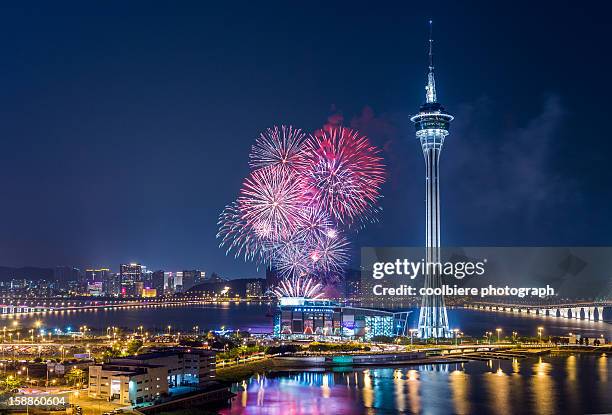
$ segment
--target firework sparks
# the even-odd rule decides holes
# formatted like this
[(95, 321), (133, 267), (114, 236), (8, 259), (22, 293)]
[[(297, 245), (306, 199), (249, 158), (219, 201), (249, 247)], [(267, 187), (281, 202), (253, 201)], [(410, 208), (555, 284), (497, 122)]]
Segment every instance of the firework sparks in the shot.
[(370, 145), (369, 140), (355, 131), (341, 127), (330, 127), (308, 137), (297, 128), (283, 126), (269, 129), (256, 140), (250, 155), (250, 166), (254, 169), (244, 183), (236, 202), (226, 207), (219, 218), (219, 245), (245, 259), (268, 265), (278, 271), (281, 281), (274, 291), (277, 296), (307, 297), (316, 298), (321, 295), (322, 283), (336, 281), (349, 261), (349, 244), (343, 232), (349, 228), (358, 228), (373, 220), (379, 209), (380, 187), (384, 180), (384, 167), (377, 149)]
[(385, 175), (382, 160), (377, 149), (371, 145), (368, 139), (356, 131), (342, 127), (332, 127), (310, 136), (305, 146), (305, 152), (306, 162), (311, 168), (305, 172), (307, 185), (310, 199), (309, 204), (319, 206), (330, 214), (332, 218), (342, 223), (350, 224), (360, 215), (366, 215), (370, 213), (380, 197), (380, 186), (384, 181)]
[(220, 247), (226, 247), (226, 254), (233, 250), (235, 258), (242, 257), (246, 260), (255, 260), (259, 262), (269, 262), (270, 245), (256, 235), (248, 226), (246, 222), (242, 217), (243, 216), (237, 203), (235, 202), (225, 207), (218, 220), (219, 228), (217, 238), (221, 240)]
[(306, 136), (300, 129), (294, 129), (293, 127), (284, 125), (280, 127), (268, 128), (266, 132), (260, 134), (252, 148), (250, 156), (250, 166), (255, 169), (270, 167), (281, 168), (291, 170), (296, 170), (303, 167), (304, 160), (303, 147)]
[(273, 290), (274, 294), (278, 297), (293, 297), (318, 298), (322, 297), (322, 289), (323, 287), (312, 278), (305, 276), (296, 276), (298, 277), (293, 277), (280, 281), (279, 285)]
[(349, 259), (348, 250), (349, 244), (345, 237), (337, 234), (333, 237), (325, 236), (319, 239), (314, 249), (310, 252), (309, 256), (313, 263), (314, 269), (320, 272), (337, 275), (342, 272), (343, 268), (348, 264)]
[(286, 239), (295, 231), (299, 224), (301, 210), (303, 206), (303, 189), (300, 182), (293, 173), (273, 168), (264, 168), (253, 171), (249, 177), (245, 180), (241, 195), (238, 199), (238, 203), (243, 219), (248, 227), (253, 229), (258, 237), (273, 240)]

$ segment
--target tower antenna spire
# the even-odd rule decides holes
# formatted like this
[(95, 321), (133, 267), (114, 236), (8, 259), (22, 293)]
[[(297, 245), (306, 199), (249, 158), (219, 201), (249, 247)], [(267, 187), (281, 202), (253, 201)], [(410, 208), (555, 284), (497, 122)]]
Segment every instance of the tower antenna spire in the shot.
[(433, 54), (433, 35), (432, 37), (433, 29), (433, 22), (430, 18), (429, 23), (429, 63), (428, 82), (426, 88), (426, 103), (433, 103), (437, 101), (436, 91), (435, 86), (434, 69)]
[(433, 58), (433, 22), (430, 18), (429, 23), (429, 72), (433, 72), (434, 67)]

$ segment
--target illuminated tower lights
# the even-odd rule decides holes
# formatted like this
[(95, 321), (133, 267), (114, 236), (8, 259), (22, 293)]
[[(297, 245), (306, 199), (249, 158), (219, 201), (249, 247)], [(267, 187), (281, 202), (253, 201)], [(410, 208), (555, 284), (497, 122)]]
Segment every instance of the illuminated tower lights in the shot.
[[(411, 118), (416, 128), (416, 136), (420, 141), (424, 156), (426, 168), (426, 257), (427, 263), (435, 263), (440, 262), (440, 208), (439, 185), (439, 159), (445, 137), (449, 134), (449, 125), (453, 118), (437, 100), (434, 72), (433, 53), (432, 23), (430, 19), (429, 54), (429, 66), (426, 90), (426, 101), (420, 108), (419, 113)], [(450, 336), (446, 306), (442, 295), (424, 295), (419, 315), (418, 330), (420, 338), (441, 338)], [(442, 287), (442, 277), (436, 267), (426, 267), (432, 269), (425, 276), (424, 286), (428, 288)]]

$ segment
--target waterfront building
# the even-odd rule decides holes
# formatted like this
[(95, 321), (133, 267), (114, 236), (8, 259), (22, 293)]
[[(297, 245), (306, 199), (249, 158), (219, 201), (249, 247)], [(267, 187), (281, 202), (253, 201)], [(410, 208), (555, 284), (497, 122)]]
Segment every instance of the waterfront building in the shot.
[(80, 278), (80, 271), (78, 268), (65, 266), (58, 266), (53, 270), (53, 274), (54, 278), (57, 283), (59, 289), (64, 290), (70, 290), (71, 286), (75, 286), (79, 282)]
[[(433, 40), (431, 34), (431, 22), (430, 20), (429, 61), (428, 79), (426, 87), (426, 101), (420, 108), (419, 113), (411, 118), (416, 128), (416, 136), (421, 145), (424, 156), (426, 169), (426, 263), (440, 263), (440, 200), (439, 177), (439, 159), (444, 141), (449, 133), (449, 126), (453, 118), (438, 101), (434, 76), (433, 49)], [(446, 306), (442, 295), (424, 295), (420, 310), (418, 326), (419, 336), (423, 338), (440, 338), (450, 336)], [(437, 288), (442, 286), (442, 278), (437, 267), (427, 267), (428, 271), (425, 276), (424, 287), (429, 288)]]
[(136, 263), (132, 263), (128, 264), (120, 264), (120, 271), (121, 293), (122, 296), (136, 296), (136, 288), (135, 283), (141, 281), (142, 281), (143, 267), (146, 271), (146, 267), (144, 267), (140, 264)]
[(174, 285), (174, 273), (172, 272), (164, 272), (164, 294), (166, 295), (170, 295), (174, 293), (175, 292)]
[(198, 284), (204, 282), (205, 276), (205, 272), (197, 270), (183, 270), (182, 273), (182, 287), (183, 291), (186, 291)]
[(90, 397), (116, 401), (122, 404), (136, 404), (153, 401), (159, 396), (168, 394), (174, 387), (185, 386), (196, 386), (200, 387), (215, 379), (215, 373), (216, 355), (214, 351), (198, 349), (176, 348), (170, 348), (137, 355), (111, 359), (108, 363), (89, 366), (89, 386), (88, 393)]
[(165, 367), (168, 371), (167, 376), (168, 385), (172, 387), (188, 385), (193, 385), (202, 386), (206, 383), (215, 379), (216, 373), (216, 352), (209, 350), (182, 348), (170, 348), (137, 355), (113, 359), (109, 360), (111, 364), (126, 364), (157, 365)]
[(310, 338), (316, 336), (343, 339), (370, 340), (376, 336), (394, 336), (398, 323), (398, 317), (395, 313), (379, 310), (346, 306), (338, 302), (328, 300), (310, 299), (299, 297), (285, 297), (280, 299), (274, 318), (274, 336), (279, 338), (292, 339)]
[(108, 268), (100, 268), (98, 269), (85, 269), (85, 279), (88, 286), (88, 290), (91, 294), (91, 285), (95, 285), (97, 288), (98, 284), (96, 283), (100, 283), (102, 292), (98, 295), (108, 294), (112, 294), (113, 278), (112, 274)]
[(165, 274), (163, 270), (159, 270), (152, 273), (150, 285), (145, 288), (150, 288), (155, 289), (158, 296), (161, 296), (165, 294)]
[(144, 283), (143, 281), (136, 281), (134, 284), (134, 288), (135, 294), (133, 294), (137, 297), (143, 297)]
[(98, 282), (92, 281), (94, 282), (89, 282), (88, 285), (87, 291), (89, 295), (94, 296), (102, 296), (104, 295), (103, 284), (102, 282)]
[(264, 294), (262, 280), (255, 280), (246, 283), (246, 297), (262, 297)]
[(156, 289), (154, 288), (146, 288), (146, 287), (142, 289), (142, 295), (140, 295), (144, 298), (152, 298), (157, 297), (158, 294)]
[(213, 280), (216, 282), (210, 282), (210, 278), (207, 282), (194, 286), (186, 293), (205, 297), (232, 297), (237, 296), (242, 297), (257, 296), (256, 294), (261, 292), (263, 296), (263, 287), (266, 280), (253, 278), (244, 278), (246, 279), (218, 280)]
[(93, 398), (97, 398), (117, 402), (124, 405), (130, 405), (153, 401), (159, 396), (168, 394), (168, 383), (167, 378), (168, 368), (160, 365), (154, 365), (123, 362), (119, 364), (113, 363), (89, 366), (89, 374), (88, 395)]
[(183, 292), (183, 272), (181, 271), (177, 271), (174, 275), (173, 281), (174, 283), (174, 292), (179, 293)]
[(269, 266), (266, 269), (266, 290), (270, 290), (278, 285), (279, 281), (279, 276), (277, 270), (272, 268), (273, 267)]

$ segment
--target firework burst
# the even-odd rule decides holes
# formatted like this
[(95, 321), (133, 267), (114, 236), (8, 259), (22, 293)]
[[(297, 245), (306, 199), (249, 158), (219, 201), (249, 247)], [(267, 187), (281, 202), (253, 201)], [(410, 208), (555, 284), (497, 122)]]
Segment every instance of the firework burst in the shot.
[(313, 267), (315, 271), (321, 274), (331, 276), (337, 276), (341, 274), (344, 268), (348, 264), (349, 258), (349, 244), (345, 237), (335, 233), (333, 236), (326, 235), (318, 240), (317, 243), (310, 252), (309, 257), (312, 262)]
[(279, 284), (273, 291), (277, 297), (293, 297), (318, 298), (322, 297), (322, 289), (323, 287), (312, 278), (305, 276), (296, 276), (298, 277), (293, 277), (282, 280)]
[(255, 169), (270, 167), (280, 168), (294, 171), (304, 167), (304, 160), (303, 147), (305, 142), (306, 134), (299, 129), (284, 125), (280, 127), (275, 126), (266, 130), (256, 141), (252, 148), (250, 156), (250, 166)]
[(216, 238), (220, 239), (220, 247), (226, 248), (226, 253), (233, 251), (236, 258), (241, 257), (249, 261), (254, 261), (268, 263), (270, 256), (270, 247), (266, 240), (258, 237), (255, 231), (249, 228), (236, 201), (225, 207), (219, 218), (219, 231)]
[(295, 174), (279, 169), (269, 167), (256, 170), (245, 180), (244, 185), (238, 200), (238, 205), (242, 214), (241, 219), (245, 221), (247, 227), (253, 230), (257, 237), (270, 240), (281, 240), (286, 239), (299, 227), (300, 213), (303, 206), (303, 187)]
[(351, 224), (360, 215), (367, 215), (371, 214), (380, 196), (380, 189), (385, 177), (384, 166), (378, 150), (372, 146), (367, 138), (356, 131), (342, 127), (331, 127), (310, 136), (305, 145), (305, 151), (306, 163), (311, 167), (304, 172), (308, 190), (309, 204), (318, 206), (323, 210), (328, 212), (333, 219), (341, 223)]
[(341, 127), (327, 128), (307, 137), (301, 130), (283, 126), (275, 126), (262, 133), (253, 146), (250, 156), (250, 166), (254, 169), (244, 182), (237, 201), (226, 207), (219, 217), (219, 233), (220, 245), (236, 256), (270, 266), (278, 272), (282, 280), (273, 292), (279, 296), (318, 298), (321, 294), (322, 284), (336, 281), (349, 261), (349, 244), (343, 233), (350, 228), (360, 227), (373, 220), (379, 209), (380, 187), (384, 180), (384, 168), (378, 150), (371, 145), (366, 137), (353, 130)]

